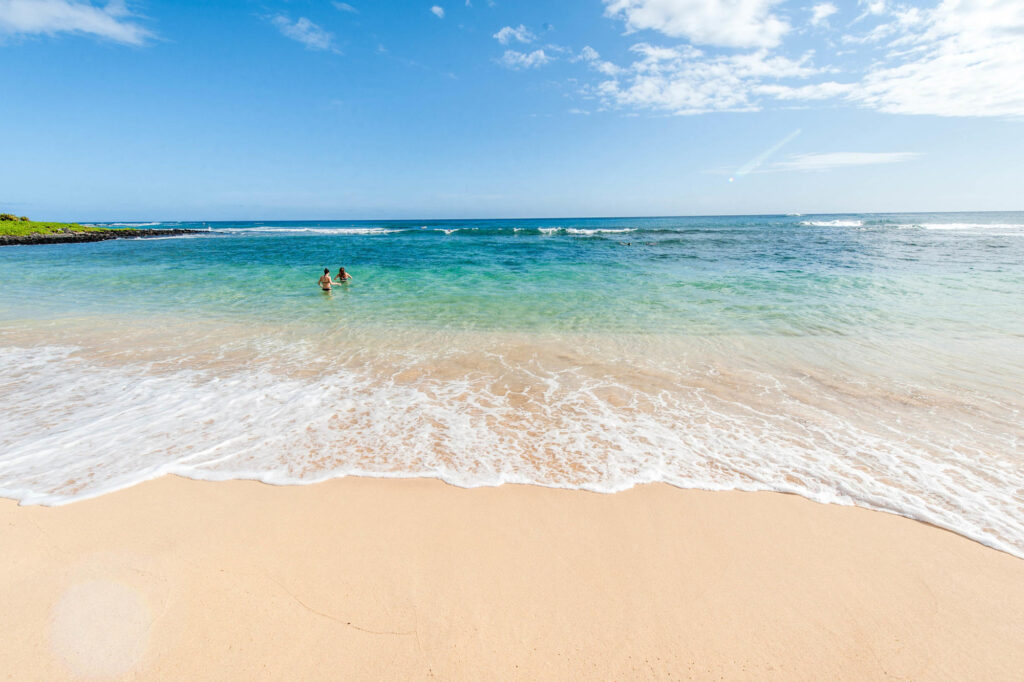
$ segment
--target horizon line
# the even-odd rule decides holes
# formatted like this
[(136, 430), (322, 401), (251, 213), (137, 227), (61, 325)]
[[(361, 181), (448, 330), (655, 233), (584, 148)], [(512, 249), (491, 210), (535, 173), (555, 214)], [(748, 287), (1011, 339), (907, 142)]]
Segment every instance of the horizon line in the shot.
[[(580, 215), (513, 217), (465, 217), (461, 218), (443, 217), (390, 218), (264, 218), (194, 219), (118, 218), (104, 220), (68, 219), (53, 222), (100, 223), (129, 222), (137, 223), (148, 222), (158, 223), (185, 222), (219, 223), (226, 222), (386, 222), (486, 221), (547, 220), (596, 220), (694, 218), (833, 216), (856, 215), (911, 215), (934, 214), (999, 213), (1024, 213), (1024, 209), (983, 209), (977, 210), (934, 211), (835, 211), (831, 212), (757, 213), (676, 214), (624, 215)], [(46, 219), (38, 222), (51, 222)]]

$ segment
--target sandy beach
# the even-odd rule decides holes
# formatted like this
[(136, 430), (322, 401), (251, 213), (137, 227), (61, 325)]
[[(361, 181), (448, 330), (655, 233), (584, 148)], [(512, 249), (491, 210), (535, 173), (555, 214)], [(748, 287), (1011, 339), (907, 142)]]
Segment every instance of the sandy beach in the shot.
[(462, 489), (431, 480), (340, 479), (309, 486), (277, 487), (246, 481), (210, 483), (167, 477), (104, 496), (56, 508), (26, 507), (0, 500), (0, 605), (5, 617), (0, 666), (7, 679), (908, 679), (1015, 679), (1024, 667), (1024, 561), (937, 528), (889, 514), (815, 503), (784, 494), (692, 491), (654, 484), (611, 495), (526, 486)]
[(163, 0), (0, 0), (4, 150), (0, 178), (0, 681), (541, 681), (726, 680), (1024, 682), (1024, 88), (1024, 0), (718, 0), (198, 2)]

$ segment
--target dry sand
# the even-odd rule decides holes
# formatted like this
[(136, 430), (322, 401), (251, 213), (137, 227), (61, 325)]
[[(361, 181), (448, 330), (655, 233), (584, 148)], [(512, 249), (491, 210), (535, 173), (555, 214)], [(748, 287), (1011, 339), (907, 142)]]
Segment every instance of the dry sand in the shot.
[(613, 495), (516, 486), (465, 491), (436, 481), (348, 479), (301, 487), (274, 487), (252, 482), (205, 483), (170, 477), (60, 508), (23, 507), (0, 499), (0, 614), (0, 675), (15, 680), (52, 680), (110, 675), (133, 679), (801, 679), (1019, 680), (1024, 674), (1024, 561), (936, 528), (892, 515), (810, 502), (797, 497), (770, 493), (709, 493), (652, 485)]

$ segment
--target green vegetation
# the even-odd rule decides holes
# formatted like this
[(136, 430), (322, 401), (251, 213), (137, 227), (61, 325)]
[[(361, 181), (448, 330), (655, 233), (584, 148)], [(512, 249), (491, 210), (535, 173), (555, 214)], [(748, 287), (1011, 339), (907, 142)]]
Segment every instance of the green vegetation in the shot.
[[(82, 226), (76, 223), (37, 222), (30, 221), (26, 218), (10, 218), (0, 217), (0, 236), (26, 236), (34, 234), (48, 234), (102, 231), (102, 228)], [(10, 214), (2, 214), (5, 216)]]

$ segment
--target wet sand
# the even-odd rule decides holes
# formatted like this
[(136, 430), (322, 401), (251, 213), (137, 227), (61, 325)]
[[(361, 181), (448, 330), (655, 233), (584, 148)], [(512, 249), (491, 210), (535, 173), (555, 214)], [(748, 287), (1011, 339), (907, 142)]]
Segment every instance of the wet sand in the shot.
[(210, 483), (169, 477), (57, 508), (25, 507), (0, 499), (0, 610), (4, 615), (0, 645), (0, 671), (10, 679), (710, 679), (1018, 679), (1024, 667), (1024, 561), (926, 524), (879, 512), (819, 504), (784, 494), (688, 491), (658, 484), (610, 495), (513, 485), (466, 490), (430, 480), (341, 479), (309, 486), (277, 487), (246, 481)]

